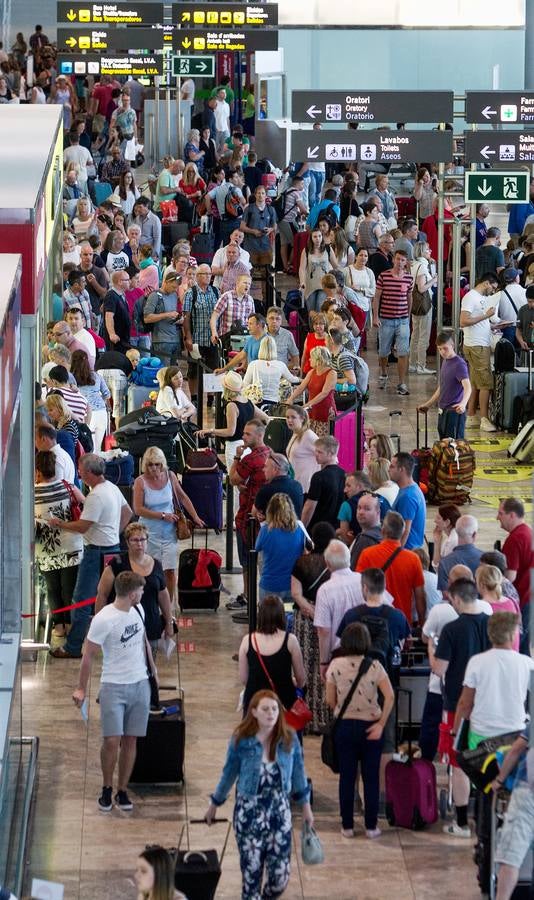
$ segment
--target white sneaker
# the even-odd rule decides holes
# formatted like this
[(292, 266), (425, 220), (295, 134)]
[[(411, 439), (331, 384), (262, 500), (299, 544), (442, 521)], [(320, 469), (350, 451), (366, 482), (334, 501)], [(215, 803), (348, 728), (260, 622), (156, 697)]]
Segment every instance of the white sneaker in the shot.
[(366, 837), (371, 840), (380, 837), (382, 833), (380, 829), (377, 826), (377, 828), (370, 830), (366, 830)]
[(380, 376), (379, 374), (379, 389), (384, 389), (386, 388), (389, 376), (387, 374), (385, 375), (381, 374)]
[(482, 417), (480, 424), (480, 430), (486, 432), (496, 432), (497, 430), (496, 426), (490, 421), (486, 417)]
[(469, 414), (466, 418), (466, 427), (469, 428), (479, 428), (480, 424), (480, 420), (477, 415), (469, 416)]
[(416, 374), (421, 375), (426, 375), (435, 374), (435, 370), (430, 369), (425, 366), (418, 366), (416, 372)]
[(417, 366), (415, 366), (409, 365), (408, 371), (412, 374), (417, 372)]
[(355, 837), (355, 833), (353, 828), (351, 829), (347, 829), (341, 828), (341, 835), (345, 838), (350, 839)]
[(451, 823), (443, 827), (443, 833), (447, 834), (447, 835), (465, 839), (471, 839), (471, 831), (469, 826), (461, 827), (455, 822)]

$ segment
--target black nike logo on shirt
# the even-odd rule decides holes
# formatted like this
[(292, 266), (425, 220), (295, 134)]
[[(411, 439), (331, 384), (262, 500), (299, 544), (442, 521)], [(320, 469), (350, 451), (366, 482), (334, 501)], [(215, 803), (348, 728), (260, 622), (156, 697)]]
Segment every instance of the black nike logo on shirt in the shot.
[(135, 630), (131, 631), (127, 630), (128, 633), (123, 634), (120, 639), (120, 642), (123, 644), (127, 643), (127, 642), (141, 631), (138, 625), (130, 627), (135, 627)]

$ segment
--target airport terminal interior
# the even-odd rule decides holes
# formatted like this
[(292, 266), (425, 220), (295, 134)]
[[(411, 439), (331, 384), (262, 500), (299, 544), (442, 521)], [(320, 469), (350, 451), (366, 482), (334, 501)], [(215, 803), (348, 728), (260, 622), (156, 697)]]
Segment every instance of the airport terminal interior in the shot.
[[(387, 900), (507, 900), (533, 896), (534, 782), (526, 762), (530, 743), (530, 614), (534, 449), (534, 0), (458, 0), (434, 10), (405, 0), (329, 4), (325, 1), (114, 3), (0, 0), (0, 900), (179, 900), (263, 900)], [(310, 715), (294, 732), (289, 726), (297, 687)], [(339, 775), (324, 758), (330, 733), (337, 748)], [(160, 695), (148, 701), (147, 675), (156, 668)]]

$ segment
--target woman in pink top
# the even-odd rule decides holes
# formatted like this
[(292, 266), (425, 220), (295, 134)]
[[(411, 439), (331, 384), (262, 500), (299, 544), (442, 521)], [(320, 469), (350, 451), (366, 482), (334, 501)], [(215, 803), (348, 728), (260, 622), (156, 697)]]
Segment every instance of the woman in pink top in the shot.
[[(502, 575), (500, 571), (497, 567), (485, 564), (481, 564), (476, 571), (476, 582), (480, 598), (490, 604), (494, 612), (513, 612), (520, 616), (520, 609), (518, 603), (513, 599), (502, 596)], [(517, 631), (514, 638), (513, 649), (519, 652), (520, 636), (519, 631)]]
[(314, 449), (318, 436), (311, 430), (309, 417), (307, 411), (301, 406), (288, 406), (286, 410), (286, 423), (292, 434), (286, 449), (286, 455), (294, 470), (294, 477), (301, 485), (306, 496), (312, 475), (319, 471), (320, 467), (316, 460)]
[(153, 247), (149, 244), (142, 244), (139, 248), (139, 266), (140, 270), (139, 279), (139, 286), (146, 294), (158, 290), (160, 285), (160, 276), (159, 269), (152, 257)]

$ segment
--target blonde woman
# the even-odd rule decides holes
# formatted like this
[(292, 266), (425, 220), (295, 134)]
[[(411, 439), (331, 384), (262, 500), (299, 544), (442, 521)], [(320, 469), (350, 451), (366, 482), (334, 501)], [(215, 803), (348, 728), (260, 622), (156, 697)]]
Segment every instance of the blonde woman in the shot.
[(262, 553), (262, 565), (259, 586), (259, 598), (260, 602), (273, 593), (284, 602), (291, 602), (291, 575), (296, 562), (305, 550), (307, 534), (302, 525), (298, 521), (293, 503), (290, 497), (284, 493), (276, 493), (270, 499), (266, 509), (265, 522), (261, 527), (255, 546), (255, 550)]
[[(333, 231), (333, 237), (331, 245), (331, 249), (335, 258), (336, 263), (335, 268), (343, 270), (354, 262), (355, 256), (354, 249), (349, 245), (344, 230), (338, 226)], [(333, 262), (331, 255), (330, 259)]]
[(398, 485), (389, 478), (390, 459), (379, 457), (378, 458), (370, 460), (367, 469), (370, 481), (374, 492), (385, 498), (392, 507), (397, 497), (399, 490)]
[(47, 412), (50, 419), (56, 430), (65, 432), (71, 435), (75, 446), (79, 438), (79, 429), (78, 424), (62, 395), (58, 393), (49, 393), (45, 401)]
[(258, 354), (258, 359), (248, 365), (243, 381), (243, 387), (256, 384), (261, 384), (262, 394), (262, 405), (271, 405), (280, 403), (279, 389), (281, 377), (294, 384), (299, 383), (299, 378), (290, 372), (285, 363), (279, 360), (277, 356), (277, 348), (275, 340), (271, 335), (267, 335), (261, 339)]
[(63, 266), (67, 263), (73, 263), (78, 268), (80, 264), (80, 246), (76, 242), (74, 235), (68, 231), (64, 231), (63, 236)]
[(292, 393), (288, 399), (288, 404), (293, 404), (307, 389), (308, 393), (308, 400), (304, 407), (309, 412), (310, 424), (314, 432), (320, 437), (330, 434), (329, 421), (335, 414), (336, 410), (334, 397), (337, 378), (336, 372), (332, 364), (332, 357), (329, 350), (321, 345), (311, 349), (310, 356), (311, 369), (300, 384)]
[(256, 417), (267, 424), (268, 416), (243, 395), (243, 380), (238, 373), (231, 371), (225, 374), (222, 379), (223, 389), (223, 404), (225, 408), (226, 426), (218, 428), (205, 429), (198, 432), (199, 437), (208, 436), (213, 436), (225, 439), (225, 463), (229, 472), (234, 459), (237, 448), (243, 444), (242, 435), (246, 423)]
[(317, 434), (311, 429), (309, 416), (306, 410), (301, 406), (293, 405), (286, 408), (286, 423), (292, 434), (286, 449), (286, 455), (293, 468), (296, 480), (301, 484), (305, 497), (308, 491), (311, 478), (320, 468), (315, 456), (315, 444), (318, 439)]
[(87, 240), (90, 236), (98, 234), (98, 230), (95, 218), (95, 213), (92, 209), (90, 200), (86, 197), (80, 197), (77, 202), (74, 216), (71, 225), (78, 243), (83, 240)]
[(178, 543), (176, 533), (177, 516), (175, 511), (175, 497), (196, 526), (205, 527), (189, 498), (184, 492), (176, 475), (169, 469), (164, 453), (157, 447), (150, 447), (145, 452), (141, 461), (141, 475), (134, 481), (133, 496), (133, 507), (135, 513), (148, 532), (148, 541), (147, 552), (162, 564), (169, 593), (172, 602), (175, 596), (176, 584), (176, 568), (178, 552)]
[(185, 167), (182, 177), (179, 182), (178, 189), (196, 205), (206, 191), (207, 186), (203, 179), (200, 177), (197, 166), (194, 162), (188, 162)]
[[(516, 600), (508, 597), (503, 596), (502, 583), (503, 579), (501, 571), (495, 566), (483, 564), (476, 569), (475, 578), (480, 598), (490, 604), (494, 613), (505, 612), (511, 612), (520, 616), (520, 607)], [(514, 635), (513, 644), (513, 649), (519, 652), (520, 640), (519, 630), (516, 630)]]

